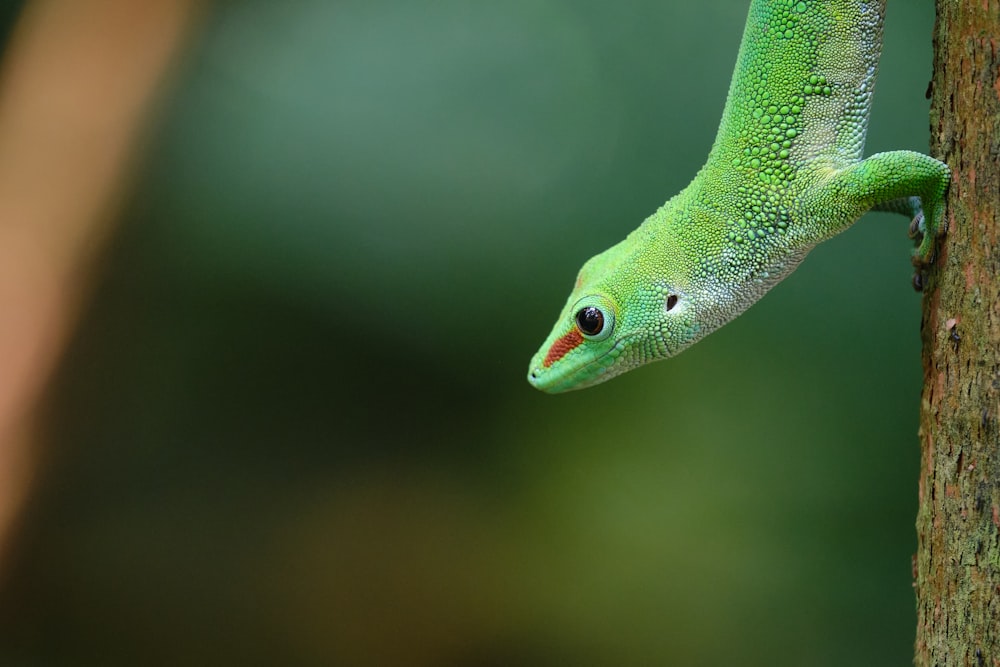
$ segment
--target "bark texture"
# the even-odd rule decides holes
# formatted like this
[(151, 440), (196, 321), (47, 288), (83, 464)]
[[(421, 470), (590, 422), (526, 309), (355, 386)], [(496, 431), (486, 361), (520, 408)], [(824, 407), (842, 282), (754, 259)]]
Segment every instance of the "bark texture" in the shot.
[(920, 429), (922, 452), (915, 570), (918, 617), (915, 664), (922, 667), (953, 665), (1000, 667), (1000, 329), (1000, 66), (1000, 0), (938, 0), (931, 118), (932, 154), (947, 162), (954, 171), (948, 198), (949, 233), (927, 286), (922, 321), (924, 377)]

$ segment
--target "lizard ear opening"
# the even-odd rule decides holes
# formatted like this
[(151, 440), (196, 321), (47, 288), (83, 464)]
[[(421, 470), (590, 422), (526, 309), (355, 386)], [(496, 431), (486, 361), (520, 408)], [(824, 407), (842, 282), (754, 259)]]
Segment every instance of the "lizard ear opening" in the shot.
[(677, 295), (672, 294), (667, 297), (666, 304), (666, 311), (669, 312), (677, 305), (679, 298)]

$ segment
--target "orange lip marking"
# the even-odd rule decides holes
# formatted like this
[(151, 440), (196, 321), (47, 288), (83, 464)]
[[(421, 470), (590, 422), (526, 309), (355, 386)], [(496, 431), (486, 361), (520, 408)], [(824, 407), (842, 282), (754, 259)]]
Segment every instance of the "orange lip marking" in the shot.
[(569, 352), (581, 344), (584, 340), (583, 335), (575, 328), (568, 333), (556, 340), (549, 350), (543, 362), (544, 367), (549, 367), (554, 363), (562, 358)]

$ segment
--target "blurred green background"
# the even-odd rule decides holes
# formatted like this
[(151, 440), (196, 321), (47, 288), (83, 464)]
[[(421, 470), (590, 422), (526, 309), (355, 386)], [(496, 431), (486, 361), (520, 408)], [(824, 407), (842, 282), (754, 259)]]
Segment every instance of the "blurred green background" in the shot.
[[(695, 174), (715, 135), (748, 3), (742, 0), (596, 2), (591, 0), (258, 2), (216, 3), (188, 53), (152, 133), (91, 301), (51, 389), (41, 470), (13, 540), (0, 617), (0, 663), (15, 665), (817, 665), (909, 664), (915, 619), (910, 559), (915, 547), (920, 302), (911, 289), (905, 220), (876, 214), (814, 252), (799, 270), (744, 316), (684, 354), (586, 391), (552, 397), (532, 391), (524, 379), (529, 358), (548, 332), (582, 261), (623, 237)], [(891, 2), (868, 150), (926, 149), (932, 3)]]

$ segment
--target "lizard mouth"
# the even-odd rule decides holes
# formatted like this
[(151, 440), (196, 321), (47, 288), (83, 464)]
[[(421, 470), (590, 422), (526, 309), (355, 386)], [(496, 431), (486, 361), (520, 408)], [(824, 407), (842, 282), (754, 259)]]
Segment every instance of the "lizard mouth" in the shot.
[(599, 383), (617, 375), (622, 371), (612, 372), (607, 372), (613, 365), (603, 367), (604, 371), (599, 371), (587, 380), (580, 382), (573, 382), (582, 375), (585, 375), (614, 351), (623, 349), (629, 342), (641, 334), (638, 332), (622, 338), (602, 354), (577, 367), (563, 366), (557, 363), (548, 367), (539, 361), (538, 354), (533, 360), (528, 375), (528, 382), (535, 388), (547, 393), (562, 393), (591, 386)]

